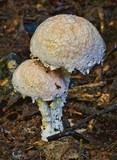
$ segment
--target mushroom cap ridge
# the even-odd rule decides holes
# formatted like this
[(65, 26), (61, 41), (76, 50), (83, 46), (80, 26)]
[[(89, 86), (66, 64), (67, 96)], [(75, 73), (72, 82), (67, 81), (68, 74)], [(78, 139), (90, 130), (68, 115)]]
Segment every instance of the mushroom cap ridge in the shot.
[(102, 38), (96, 28), (87, 20), (81, 17), (80, 17), (73, 15), (61, 14), (49, 18), (39, 25), (39, 26), (36, 30), (31, 39), (30, 49), (33, 56), (38, 58), (46, 67), (51, 67), (49, 68), (53, 70), (58, 68), (63, 67), (69, 71), (70, 72), (71, 72), (75, 69), (77, 69), (84, 74), (91, 68), (96, 64), (100, 63), (104, 56), (105, 46), (105, 44)]

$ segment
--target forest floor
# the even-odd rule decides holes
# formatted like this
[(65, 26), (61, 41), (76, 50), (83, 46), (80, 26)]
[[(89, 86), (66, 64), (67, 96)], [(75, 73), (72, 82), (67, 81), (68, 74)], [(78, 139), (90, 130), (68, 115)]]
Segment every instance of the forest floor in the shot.
[[(77, 3), (77, 0), (19, 0), (0, 0), (0, 126), (0, 160), (117, 160), (117, 13), (116, 0), (105, 0), (101, 1), (91, 0), (79, 0)], [(33, 104), (30, 98), (23, 99), (20, 94), (14, 93), (12, 84), (11, 83), (12, 76), (14, 69), (23, 61), (30, 58), (30, 38), (39, 24), (49, 17), (62, 13), (71, 14), (84, 17), (94, 24), (102, 36), (106, 44), (107, 48), (103, 65), (98, 65), (92, 68), (90, 74), (84, 76), (79, 71), (74, 71), (71, 77), (71, 81), (66, 103), (63, 110), (63, 121), (65, 129), (66, 130), (70, 128), (87, 117), (115, 104), (115, 110), (99, 116), (97, 116), (83, 124), (80, 135), (76, 133), (48, 142), (48, 143), (41, 141), (41, 116), (38, 110), (36, 103)]]

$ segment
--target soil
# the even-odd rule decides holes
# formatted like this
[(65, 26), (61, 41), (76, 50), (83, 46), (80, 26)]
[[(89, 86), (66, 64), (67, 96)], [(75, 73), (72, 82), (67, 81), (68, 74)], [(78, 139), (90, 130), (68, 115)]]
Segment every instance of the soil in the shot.
[[(0, 160), (117, 160), (117, 13), (116, 0), (105, 0), (99, 1), (83, 0), (29, 0), (0, 0), (0, 126)], [(39, 24), (49, 17), (62, 13), (73, 14), (86, 18), (96, 26), (103, 38), (107, 47), (106, 54), (104, 60), (103, 65), (98, 65), (92, 68), (90, 74), (84, 76), (79, 71), (74, 71), (71, 77), (71, 81), (66, 103), (63, 110), (63, 122), (65, 130), (69, 129), (73, 125), (81, 121), (90, 115), (108, 107), (114, 104), (116, 106), (115, 110), (92, 119), (83, 125), (78, 134), (77, 131), (74, 135), (70, 134), (67, 136), (48, 142), (41, 141), (41, 115), (35, 102), (34, 105), (30, 98), (23, 99), (19, 93), (15, 93), (11, 81), (13, 72), (19, 64), (30, 57), (30, 52), (29, 48), (30, 44), (30, 38)]]

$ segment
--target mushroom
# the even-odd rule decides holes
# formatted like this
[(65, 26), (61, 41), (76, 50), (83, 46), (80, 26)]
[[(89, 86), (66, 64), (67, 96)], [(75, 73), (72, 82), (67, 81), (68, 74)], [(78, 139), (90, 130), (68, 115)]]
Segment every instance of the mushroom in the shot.
[(70, 73), (76, 69), (80, 71), (83, 74), (88, 74), (91, 68), (96, 64), (100, 64), (103, 60), (105, 49), (106, 47), (104, 42), (101, 36), (93, 24), (92, 24), (87, 20), (81, 17), (80, 17), (73, 15), (61, 14), (49, 18), (39, 25), (39, 26), (36, 30), (31, 39), (30, 48), (31, 54), (33, 57), (37, 57), (44, 65), (46, 67), (50, 68), (50, 70), (55, 70), (59, 68), (60, 68), (62, 76), (63, 76), (66, 82), (67, 86), (69, 86), (70, 78)]
[(42, 125), (41, 127), (42, 131), (41, 135), (43, 140), (47, 142), (47, 137), (56, 133), (58, 133), (63, 130), (63, 125), (61, 120), (62, 114), (62, 108), (65, 102), (68, 85), (62, 75), (60, 74), (56, 71), (48, 71), (38, 60), (32, 59), (31, 60), (27, 60), (20, 64), (17, 68), (13, 74), (12, 81), (13, 87), (14, 85), (14, 90), (20, 92), (24, 98), (25, 97), (27, 96), (31, 97), (33, 102), (35, 102), (36, 101), (39, 107), (39, 109), (42, 115)]
[(73, 15), (61, 14), (49, 18), (39, 25), (39, 26), (36, 30), (31, 39), (30, 47), (31, 53), (34, 57), (38, 57), (38, 58), (46, 67), (50, 67), (51, 70), (54, 70), (58, 68), (63, 68), (67, 70), (69, 72), (71, 72), (76, 69), (80, 71), (81, 73), (85, 74), (89, 73), (89, 71), (95, 64), (99, 64), (101, 63), (104, 56), (105, 46), (105, 44), (102, 38), (96, 28), (87, 20), (81, 17), (80, 17)]

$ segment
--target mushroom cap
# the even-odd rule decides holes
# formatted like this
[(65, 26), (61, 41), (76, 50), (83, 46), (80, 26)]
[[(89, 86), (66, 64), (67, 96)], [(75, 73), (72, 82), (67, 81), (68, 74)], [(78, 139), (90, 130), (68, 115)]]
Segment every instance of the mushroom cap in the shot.
[(19, 92), (24, 96), (22, 97), (28, 96), (32, 98), (33, 102), (37, 99), (40, 98), (41, 98), (45, 101), (49, 101), (54, 99), (55, 97), (59, 97), (67, 91), (67, 87), (64, 80), (59, 74), (57, 71), (47, 71), (47, 68), (46, 68), (38, 61), (34, 59), (30, 60), (27, 60), (25, 61), (21, 64), (18, 67), (15, 71), (12, 78), (12, 83), (14, 87), (15, 90)]
[(102, 38), (96, 28), (87, 20), (81, 17), (76, 16), (74, 15), (60, 14), (47, 19), (41, 24), (39, 26), (36, 30), (31, 39), (30, 49), (32, 54), (34, 57), (38, 57), (46, 67), (50, 67), (51, 71), (58, 68), (63, 67), (69, 71), (70, 72), (71, 72), (75, 69), (77, 69), (84, 74), (90, 70), (95, 64), (99, 64), (103, 57), (104, 57), (105, 45), (105, 44)]

